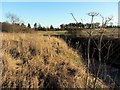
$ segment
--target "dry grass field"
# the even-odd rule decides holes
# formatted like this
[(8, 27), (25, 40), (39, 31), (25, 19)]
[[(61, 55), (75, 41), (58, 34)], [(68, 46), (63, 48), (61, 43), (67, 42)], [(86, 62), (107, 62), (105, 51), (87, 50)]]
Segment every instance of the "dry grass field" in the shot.
[[(0, 59), (2, 66), (2, 73), (1, 75), (2, 81), (1, 83), (3, 88), (69, 88), (84, 88), (85, 86), (85, 80), (86, 72), (85, 74), (86, 69), (83, 62), (82, 63), (82, 59), (74, 50), (67, 46), (67, 45), (62, 39), (58, 39), (54, 37), (44, 36), (38, 35), (40, 34), (16, 33), (0, 33), (1, 41), (1, 59)], [(102, 88), (107, 87), (102, 81), (98, 79), (96, 86), (98, 88)], [(89, 86), (87, 87), (92, 88), (93, 86), (93, 81), (94, 77), (92, 76), (93, 75), (89, 76)]]
[(98, 37), (103, 31), (103, 35), (109, 38), (120, 38), (118, 36), (119, 32), (118, 28), (108, 28), (104, 29), (98, 28), (98, 29), (88, 29), (76, 30), (68, 31), (70, 30), (66, 31), (68, 30), (58, 31), (37, 31), (37, 34), (42, 35), (50, 35), (48, 36), (55, 35), (65, 35), (66, 36), (71, 35), (69, 36), (74, 35), (78, 37), (82, 37), (80, 36), (85, 37), (89, 37), (89, 34), (90, 30), (91, 30), (92, 33), (91, 33), (93, 37), (96, 36)]

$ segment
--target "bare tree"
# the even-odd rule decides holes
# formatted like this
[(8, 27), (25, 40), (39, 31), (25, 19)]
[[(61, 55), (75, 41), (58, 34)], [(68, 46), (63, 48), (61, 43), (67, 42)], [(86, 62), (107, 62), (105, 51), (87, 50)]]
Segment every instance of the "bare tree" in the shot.
[(19, 17), (16, 15), (11, 13), (7, 13), (6, 16), (7, 20), (8, 18), (12, 24), (13, 24), (20, 21)]

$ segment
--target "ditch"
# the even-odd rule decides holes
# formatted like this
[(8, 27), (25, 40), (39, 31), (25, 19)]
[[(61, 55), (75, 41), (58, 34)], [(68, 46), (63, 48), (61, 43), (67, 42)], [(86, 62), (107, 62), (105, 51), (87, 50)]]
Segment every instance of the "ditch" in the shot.
[[(101, 56), (101, 65), (100, 72), (98, 76), (101, 79), (108, 85), (111, 87), (120, 87), (120, 39), (118, 38), (103, 38), (102, 42), (101, 45), (102, 43)], [(87, 51), (88, 39), (90, 38), (80, 37), (73, 37), (62, 35), (58, 35), (60, 36), (56, 36), (56, 37), (64, 39), (70, 47), (71, 47), (76, 51), (77, 51), (80, 56), (82, 55), (82, 57), (84, 61), (86, 66), (87, 66), (87, 53), (88, 55)], [(98, 51), (98, 47), (97, 47), (99, 43), (99, 42), (98, 38), (93, 38), (91, 39), (90, 48), (90, 74), (91, 72), (94, 76), (96, 70), (98, 67), (100, 63), (98, 57), (99, 59)]]

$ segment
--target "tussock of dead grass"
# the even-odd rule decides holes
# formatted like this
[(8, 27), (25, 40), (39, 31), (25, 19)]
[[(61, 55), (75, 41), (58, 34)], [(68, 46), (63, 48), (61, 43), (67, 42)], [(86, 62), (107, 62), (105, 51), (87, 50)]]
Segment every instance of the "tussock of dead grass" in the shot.
[[(70, 48), (67, 45), (64, 41), (53, 37), (45, 36), (40, 36), (37, 34), (14, 34), (10, 33), (12, 34), (0, 34), (2, 42), (2, 64), (2, 87), (5, 88), (5, 87), (10, 88), (36, 88), (67, 88), (65, 87), (74, 88), (84, 88), (85, 82), (85, 68), (80, 57), (78, 56), (76, 52), (75, 52)], [(101, 87), (103, 86), (105, 85), (101, 85)]]

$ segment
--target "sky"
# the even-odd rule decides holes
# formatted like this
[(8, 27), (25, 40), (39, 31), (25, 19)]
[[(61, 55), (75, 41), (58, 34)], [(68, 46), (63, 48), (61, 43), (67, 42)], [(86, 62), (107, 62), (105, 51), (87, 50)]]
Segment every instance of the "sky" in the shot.
[(118, 2), (120, 0), (0, 0), (3, 2)]
[[(16, 15), (27, 25), (29, 23), (30, 23), (32, 27), (34, 24), (35, 23), (41, 24), (41, 26), (50, 27), (48, 26), (53, 25), (55, 27), (59, 27), (60, 24), (64, 24), (71, 23), (75, 22), (70, 13), (73, 13), (76, 18), (78, 22), (89, 23), (90, 23), (91, 17), (86, 14), (90, 12), (95, 12), (99, 13), (103, 16), (106, 17), (113, 16), (113, 18), (112, 22), (115, 24), (117, 24), (118, 20), (118, 2), (1, 2), (0, 4), (2, 4), (2, 13), (1, 11), (2, 19), (1, 17), (0, 21), (4, 21), (9, 20), (6, 18), (6, 14), (8, 13), (12, 13)], [(100, 16), (98, 16), (94, 18), (94, 22), (101, 22), (102, 20)]]

